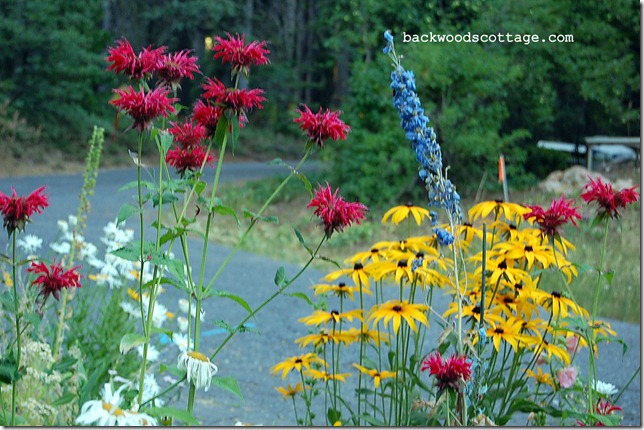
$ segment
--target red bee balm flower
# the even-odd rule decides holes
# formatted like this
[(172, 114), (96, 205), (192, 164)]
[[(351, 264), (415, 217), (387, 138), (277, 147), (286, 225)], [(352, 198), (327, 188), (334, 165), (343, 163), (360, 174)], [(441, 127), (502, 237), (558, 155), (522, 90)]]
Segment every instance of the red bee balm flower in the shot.
[(133, 127), (140, 132), (150, 127), (154, 119), (160, 116), (168, 117), (168, 112), (173, 113), (177, 110), (171, 104), (179, 99), (168, 97), (169, 92), (166, 88), (160, 87), (147, 92), (142, 88), (140, 92), (136, 92), (131, 86), (124, 90), (115, 89), (114, 91), (119, 95), (119, 98), (110, 102), (119, 109), (127, 113), (134, 121)]
[(195, 124), (191, 119), (181, 124), (171, 123), (173, 127), (169, 129), (169, 133), (173, 135), (174, 141), (179, 144), (184, 148), (197, 145), (207, 136), (207, 132), (205, 126), (200, 124)]
[(223, 111), (221, 107), (217, 106), (212, 106), (203, 102), (202, 100), (198, 100), (193, 109), (192, 118), (199, 124), (206, 128), (209, 135), (213, 135), (215, 133), (218, 121), (221, 116)]
[(64, 288), (75, 287), (81, 288), (80, 279), (81, 275), (76, 272), (77, 266), (65, 272), (60, 263), (55, 262), (48, 267), (44, 262), (38, 263), (33, 262), (26, 271), (39, 275), (32, 283), (32, 285), (39, 285), (41, 289), (40, 295), (44, 296), (43, 304), (50, 295), (53, 295), (56, 300), (59, 300), (59, 291)]
[(206, 152), (203, 146), (198, 144), (183, 148), (176, 146), (167, 152), (166, 161), (170, 166), (174, 167), (181, 176), (184, 176), (186, 170), (193, 171), (199, 170), (204, 163), (204, 161), (212, 166), (215, 156), (210, 152)]
[(225, 109), (232, 109), (236, 115), (240, 114), (255, 107), (262, 108), (261, 103), (267, 100), (261, 95), (265, 92), (260, 89), (240, 89), (226, 88), (224, 84), (216, 78), (212, 79), (208, 78), (206, 83), (202, 87), (205, 91), (203, 95), (204, 98), (213, 100), (216, 104), (221, 106)]
[(157, 69), (156, 71), (159, 77), (161, 85), (164, 85), (172, 90), (176, 90), (179, 86), (179, 83), (182, 78), (194, 79), (193, 73), (199, 72), (199, 68), (196, 63), (197, 59), (189, 55), (189, 51), (183, 50), (179, 52), (162, 56), (157, 63)]
[(49, 205), (47, 196), (42, 193), (45, 188), (44, 186), (35, 190), (28, 197), (17, 196), (15, 189), (12, 186), (12, 195), (8, 196), (0, 191), (0, 208), (4, 221), (3, 225), (7, 230), (10, 236), (16, 230), (24, 231), (26, 225), (33, 213), (41, 213), (43, 209)]
[(581, 219), (581, 215), (577, 212), (577, 208), (572, 206), (573, 200), (566, 201), (563, 195), (558, 199), (553, 199), (552, 203), (549, 209), (545, 210), (538, 206), (528, 206), (531, 210), (531, 212), (524, 214), (524, 219), (531, 221), (536, 221), (543, 233), (550, 237), (559, 234), (559, 228), (569, 222), (576, 226), (575, 219)]
[(585, 185), (586, 192), (581, 194), (581, 198), (587, 203), (596, 202), (598, 205), (598, 214), (600, 218), (607, 216), (614, 218), (620, 218), (619, 208), (624, 208), (629, 204), (638, 201), (639, 197), (639, 193), (635, 190), (636, 186), (618, 191), (613, 189), (612, 184), (604, 184), (599, 176), (596, 181), (589, 177), (589, 183)]
[(142, 50), (139, 54), (135, 54), (132, 47), (127, 39), (120, 40), (116, 47), (112, 47), (108, 49), (108, 56), (106, 60), (111, 63), (107, 70), (112, 70), (116, 73), (122, 73), (132, 79), (141, 79), (157, 70), (159, 62), (163, 57), (166, 47), (151, 49), (151, 46)]
[(429, 370), (429, 374), (436, 377), (438, 386), (441, 390), (448, 387), (458, 390), (458, 384), (459, 380), (467, 381), (471, 376), (471, 364), (469, 360), (466, 356), (461, 356), (453, 355), (444, 361), (439, 352), (435, 352), (423, 360), (420, 371)]
[(228, 39), (225, 39), (219, 36), (215, 38), (216, 43), (212, 49), (216, 52), (213, 59), (221, 58), (223, 63), (231, 63), (233, 68), (233, 74), (241, 72), (247, 77), (251, 65), (264, 65), (269, 63), (269, 59), (265, 56), (271, 52), (265, 48), (266, 42), (264, 41), (260, 42), (254, 41), (247, 45), (244, 44), (244, 35), (238, 34), (234, 37), (227, 33)]
[(334, 231), (342, 231), (345, 227), (350, 226), (353, 222), (360, 223), (360, 220), (365, 218), (365, 213), (368, 209), (362, 204), (357, 202), (353, 203), (346, 202), (342, 198), (337, 196), (339, 189), (332, 193), (328, 182), (325, 188), (319, 185), (319, 189), (315, 193), (314, 197), (306, 207), (316, 207), (315, 213), (322, 221), (327, 237), (330, 237)]
[(317, 114), (312, 113), (308, 106), (303, 105), (303, 109), (299, 111), (300, 116), (293, 121), (300, 124), (299, 129), (306, 131), (309, 140), (315, 143), (318, 147), (323, 148), (326, 140), (330, 138), (335, 141), (346, 139), (346, 134), (351, 130), (349, 126), (339, 119), (340, 111), (331, 112), (328, 108), (323, 114), (321, 107)]

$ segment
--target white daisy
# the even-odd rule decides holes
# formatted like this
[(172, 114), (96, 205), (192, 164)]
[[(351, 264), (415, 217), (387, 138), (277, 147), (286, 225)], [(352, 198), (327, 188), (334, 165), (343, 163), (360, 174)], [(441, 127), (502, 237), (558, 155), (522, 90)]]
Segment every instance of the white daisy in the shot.
[[(144, 379), (143, 396), (143, 402), (146, 402), (157, 395), (161, 390), (159, 385), (153, 373), (146, 373)], [(164, 405), (164, 401), (159, 398), (154, 399), (154, 404), (159, 407)]]
[[(182, 298), (178, 300), (178, 304), (179, 308), (182, 312), (188, 314), (190, 312), (194, 320), (196, 314), (196, 307), (193, 303), (191, 307), (189, 302), (189, 300)], [(205, 310), (202, 308), (200, 312), (200, 320), (203, 321), (205, 314)]]
[(595, 380), (597, 381), (594, 381), (593, 386), (592, 385), (593, 390), (602, 395), (608, 396), (616, 394), (619, 390), (612, 384), (603, 382), (599, 380)]
[(59, 242), (55, 242), (50, 244), (50, 248), (55, 252), (58, 254), (68, 254), (71, 250), (71, 245), (69, 242), (65, 242), (57, 243)]
[(123, 311), (135, 318), (140, 317), (140, 310), (134, 306), (135, 305), (129, 302), (128, 302), (123, 301), (119, 304)]
[(120, 405), (122, 401), (121, 392), (129, 385), (125, 384), (112, 393), (112, 388), (110, 383), (106, 383), (103, 388), (102, 393), (102, 398), (99, 400), (93, 400), (85, 402), (81, 408), (80, 413), (76, 420), (76, 424), (85, 425), (96, 424), (100, 426), (131, 426), (158, 425), (156, 420), (148, 415), (143, 413), (139, 413), (121, 409)]
[(188, 319), (182, 316), (178, 316), (177, 319), (177, 323), (178, 327), (181, 332), (186, 333), (188, 329), (188, 323), (189, 325)]
[(180, 353), (178, 360), (178, 368), (187, 371), (187, 381), (195, 386), (195, 389), (204, 388), (207, 392), (210, 386), (212, 377), (217, 373), (218, 369), (216, 365), (209, 360), (207, 356), (199, 352), (193, 351)]
[(34, 254), (42, 246), (43, 240), (36, 236), (31, 234), (27, 234), (16, 241), (16, 244), (21, 248), (24, 253), (29, 254)]
[[(178, 333), (173, 333), (172, 337), (172, 341), (182, 352), (186, 352), (188, 348), (188, 339), (187, 335), (185, 335)], [(194, 345), (193, 339), (191, 338), (189, 342), (190, 345)]]
[[(152, 344), (148, 344), (147, 359), (147, 361), (152, 362), (154, 362), (158, 360), (160, 353), (158, 349), (153, 345)], [(138, 352), (140, 357), (143, 358), (143, 354), (144, 346), (140, 344), (137, 348), (137, 352)]]

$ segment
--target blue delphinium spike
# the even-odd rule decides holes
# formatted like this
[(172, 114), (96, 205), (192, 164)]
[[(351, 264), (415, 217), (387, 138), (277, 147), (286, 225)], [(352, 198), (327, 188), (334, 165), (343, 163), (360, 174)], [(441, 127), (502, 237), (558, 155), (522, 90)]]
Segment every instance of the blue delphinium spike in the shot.
[(436, 135), (432, 127), (428, 127), (429, 119), (425, 114), (416, 90), (415, 78), (413, 72), (405, 70), (400, 63), (400, 59), (395, 53), (392, 33), (388, 30), (383, 35), (388, 44), (383, 51), (391, 57), (394, 62), (394, 70), (391, 74), (391, 87), (393, 91), (393, 105), (398, 110), (401, 120), (401, 126), (405, 132), (405, 136), (414, 150), (419, 167), (419, 176), (424, 182), (428, 193), (429, 205), (446, 208), (452, 221), (459, 224), (462, 220), (462, 214), (460, 206), (460, 197), (451, 181), (444, 176), (441, 149), (436, 139)]

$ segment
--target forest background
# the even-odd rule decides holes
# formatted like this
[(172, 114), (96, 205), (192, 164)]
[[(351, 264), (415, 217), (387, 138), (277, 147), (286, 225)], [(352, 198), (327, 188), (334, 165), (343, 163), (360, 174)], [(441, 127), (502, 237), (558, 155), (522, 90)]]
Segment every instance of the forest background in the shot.
[[(318, 1), (314, 0), (134, 0), (0, 0), (0, 153), (17, 160), (60, 153), (64, 158), (83, 160), (88, 138), (95, 124), (105, 128), (109, 135), (104, 165), (122, 163), (126, 147), (135, 148), (134, 134), (123, 132), (129, 121), (120, 121), (109, 102), (113, 88), (126, 83), (106, 71), (106, 48), (125, 36), (136, 51), (149, 45), (169, 47), (170, 52), (189, 48), (198, 59), (203, 74), (227, 81), (227, 71), (213, 59), (208, 49), (213, 37), (245, 32), (247, 40), (269, 40), (271, 66), (252, 71), (250, 86), (265, 89), (268, 100), (264, 109), (248, 115), (253, 126), (243, 133), (235, 155), (267, 162), (276, 156), (297, 158), (301, 153), (299, 131), (292, 120), (300, 103), (343, 110), (343, 119), (353, 127), (348, 141), (323, 153), (329, 182), (341, 188), (348, 199), (359, 198), (368, 205), (394, 205), (421, 196), (424, 188), (417, 184), (417, 169), (391, 104), (389, 58), (382, 53), (384, 29), (391, 29), (407, 69), (416, 71), (418, 90), (443, 149), (444, 164), (450, 166), (449, 176), (463, 194), (495, 179), (498, 155), (504, 153), (513, 187), (529, 187), (552, 171), (567, 165), (567, 155), (536, 148), (539, 139), (581, 143), (587, 135), (640, 136), (640, 4), (632, 0), (581, 2), (574, 0), (443, 0), (437, 1), (361, 0)], [(573, 35), (574, 43), (404, 43), (402, 34), (462, 34)], [(201, 79), (184, 83), (178, 96), (187, 104), (201, 93)]]

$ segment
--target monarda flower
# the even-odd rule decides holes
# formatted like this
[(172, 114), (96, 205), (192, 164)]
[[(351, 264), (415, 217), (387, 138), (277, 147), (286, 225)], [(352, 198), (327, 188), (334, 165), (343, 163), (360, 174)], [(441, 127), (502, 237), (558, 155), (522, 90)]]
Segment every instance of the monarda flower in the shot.
[(135, 54), (132, 47), (127, 39), (123, 39), (118, 42), (116, 47), (112, 47), (108, 49), (108, 56), (106, 59), (110, 64), (106, 70), (113, 71), (118, 74), (121, 73), (132, 79), (141, 79), (149, 76), (158, 69), (160, 61), (163, 57), (166, 47), (151, 49), (151, 46), (142, 50), (139, 54)]
[(226, 88), (224, 84), (216, 78), (212, 79), (208, 78), (206, 83), (202, 87), (205, 91), (203, 95), (204, 98), (212, 101), (217, 105), (222, 107), (225, 111), (229, 111), (235, 116), (239, 116), (240, 120), (246, 116), (246, 112), (255, 107), (260, 109), (263, 107), (261, 103), (267, 100), (261, 95), (265, 92), (260, 89), (242, 89)]
[(353, 222), (360, 223), (360, 220), (364, 219), (367, 207), (358, 202), (352, 203), (346, 202), (343, 198), (338, 196), (339, 188), (333, 194), (328, 183), (325, 188), (320, 185), (313, 198), (306, 207), (316, 207), (314, 214), (321, 219), (327, 237), (330, 238), (334, 231), (341, 231), (346, 227), (350, 226)]
[(198, 144), (183, 148), (175, 145), (174, 148), (169, 150), (166, 155), (166, 160), (167, 164), (175, 168), (178, 173), (183, 177), (186, 171), (197, 171), (206, 163), (212, 166), (212, 163), (215, 158), (211, 152), (207, 152), (203, 146)]
[(638, 201), (639, 197), (639, 193), (635, 189), (636, 187), (627, 188), (620, 191), (615, 190), (612, 185), (603, 183), (600, 176), (595, 181), (589, 176), (589, 182), (585, 186), (586, 191), (581, 194), (581, 198), (587, 203), (596, 202), (598, 206), (598, 216), (601, 220), (606, 217), (615, 218), (620, 218), (619, 209), (623, 209), (629, 204)]
[(190, 56), (190, 51), (183, 50), (179, 52), (163, 55), (157, 62), (156, 72), (161, 84), (173, 91), (180, 87), (179, 83), (182, 78), (194, 79), (194, 73), (199, 73), (199, 68), (196, 57)]
[(198, 100), (193, 109), (192, 118), (195, 121), (206, 129), (208, 135), (213, 136), (216, 130), (217, 124), (223, 112), (222, 108), (218, 106), (214, 106), (203, 102), (202, 100)]
[(553, 199), (550, 207), (546, 210), (538, 206), (527, 206), (532, 210), (523, 215), (524, 219), (538, 224), (541, 231), (549, 237), (554, 237), (559, 234), (560, 228), (569, 222), (576, 226), (577, 225), (575, 219), (581, 219), (581, 215), (578, 213), (577, 208), (572, 206), (573, 200), (566, 200), (563, 195), (558, 199)]
[(143, 89), (139, 92), (135, 91), (131, 86), (124, 90), (115, 89), (114, 91), (120, 97), (109, 102), (123, 112), (128, 114), (134, 121), (133, 127), (140, 132), (150, 128), (153, 120), (160, 116), (167, 117), (169, 112), (172, 113), (176, 112), (175, 108), (171, 104), (179, 99), (168, 97), (169, 91), (162, 86), (147, 92)]
[(48, 266), (42, 262), (39, 263), (33, 262), (27, 271), (34, 274), (39, 275), (32, 283), (32, 285), (40, 286), (41, 290), (38, 296), (44, 296), (43, 305), (46, 301), (49, 295), (53, 295), (56, 300), (59, 300), (59, 292), (64, 288), (76, 287), (81, 288), (80, 279), (81, 275), (76, 270), (78, 266), (66, 271), (63, 269), (62, 264), (55, 262)]
[(26, 197), (17, 195), (15, 190), (12, 186), (12, 195), (8, 196), (0, 191), (0, 208), (4, 221), (3, 225), (10, 236), (15, 230), (24, 231), (26, 224), (34, 213), (41, 213), (43, 209), (49, 205), (47, 196), (43, 194), (45, 187), (43, 186), (34, 191)]
[(216, 43), (211, 50), (215, 51), (214, 59), (221, 58), (223, 63), (231, 63), (233, 70), (233, 75), (240, 73), (247, 77), (251, 65), (264, 65), (270, 62), (266, 55), (271, 52), (265, 48), (266, 41), (259, 42), (254, 41), (246, 45), (244, 39), (245, 36), (237, 34), (234, 37), (227, 33), (228, 39), (217, 36), (215, 39)]
[(326, 140), (331, 139), (335, 141), (340, 140), (346, 140), (348, 134), (352, 129), (339, 118), (341, 112), (337, 111), (331, 111), (327, 109), (323, 112), (321, 106), (318, 113), (313, 113), (308, 106), (303, 105), (303, 109), (298, 111), (299, 117), (295, 118), (294, 122), (300, 124), (299, 128), (306, 132), (308, 139), (320, 148), (324, 148)]
[(188, 120), (180, 124), (176, 123), (171, 123), (172, 127), (168, 129), (169, 133), (173, 135), (173, 141), (182, 147), (185, 148), (198, 145), (207, 137), (207, 132), (206, 127), (198, 122), (195, 124), (192, 120)]
[(471, 376), (471, 362), (466, 356), (454, 355), (450, 356), (446, 361), (441, 356), (440, 352), (435, 352), (424, 359), (421, 366), (421, 371), (429, 370), (429, 374), (435, 376), (437, 381), (437, 385), (441, 390), (448, 387), (458, 390), (459, 381), (468, 381)]

